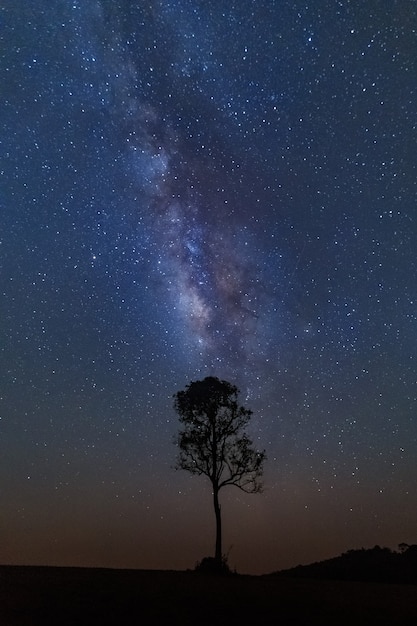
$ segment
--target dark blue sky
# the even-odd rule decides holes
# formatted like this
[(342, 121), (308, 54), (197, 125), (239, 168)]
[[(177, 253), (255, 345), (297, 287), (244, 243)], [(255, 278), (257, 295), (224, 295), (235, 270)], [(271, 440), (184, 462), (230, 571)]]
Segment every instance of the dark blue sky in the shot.
[(242, 403), (254, 411), (250, 435), (268, 454), (263, 496), (224, 492), (225, 546), (233, 546), (229, 561), (240, 571), (259, 573), (331, 556), (348, 548), (417, 542), (416, 443), (417, 275), (416, 142), (417, 11), (414, 2), (389, 0), (292, 2), (267, 0), (151, 2), (52, 0), (45, 5), (17, 0), (1, 7), (1, 202), (0, 223), (1, 301), (0, 466), (2, 500), (0, 562), (171, 568), (190, 567), (213, 548), (214, 522), (208, 486), (203, 480), (173, 471), (175, 451), (172, 440), (178, 427), (171, 396), (191, 381), (213, 374), (239, 385)]

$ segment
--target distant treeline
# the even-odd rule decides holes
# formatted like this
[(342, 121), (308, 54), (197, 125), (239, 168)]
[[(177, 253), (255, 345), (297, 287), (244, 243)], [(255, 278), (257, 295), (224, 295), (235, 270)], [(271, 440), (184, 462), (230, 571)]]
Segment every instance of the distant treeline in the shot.
[(398, 552), (385, 547), (376, 546), (370, 549), (363, 549), (350, 550), (337, 557), (323, 561), (280, 571), (273, 574), (278, 576), (292, 577), (342, 580), (396, 583), (417, 583), (417, 545), (410, 545), (401, 543)]

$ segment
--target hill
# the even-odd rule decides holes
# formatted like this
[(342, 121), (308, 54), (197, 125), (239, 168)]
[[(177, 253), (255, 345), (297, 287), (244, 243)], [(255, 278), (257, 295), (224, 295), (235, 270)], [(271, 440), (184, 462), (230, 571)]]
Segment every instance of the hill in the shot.
[(340, 556), (323, 561), (276, 572), (271, 575), (298, 578), (359, 581), (398, 583), (417, 583), (417, 545), (400, 544), (401, 552), (395, 552), (379, 546), (369, 549), (350, 550)]

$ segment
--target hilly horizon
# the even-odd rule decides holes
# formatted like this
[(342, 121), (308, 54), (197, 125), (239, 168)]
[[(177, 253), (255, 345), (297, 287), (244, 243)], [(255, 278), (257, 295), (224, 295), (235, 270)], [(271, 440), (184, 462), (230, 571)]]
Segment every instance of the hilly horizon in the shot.
[(410, 545), (403, 543), (399, 545), (399, 552), (377, 545), (372, 548), (351, 549), (338, 556), (325, 560), (274, 572), (270, 575), (300, 578), (310, 578), (338, 580), (382, 582), (391, 583), (417, 583), (417, 545)]
[[(253, 573), (239, 572), (225, 557), (224, 561), (229, 568), (228, 575), (250, 577), (287, 576), (291, 577), (329, 579), (338, 580), (411, 583), (417, 582), (417, 544), (399, 543), (397, 551), (390, 548), (377, 545), (371, 548), (352, 548), (334, 557), (259, 574)], [(199, 560), (192, 566), (180, 569), (174, 567), (160, 568), (115, 567), (95, 565), (85, 565), (31, 564), (0, 563), (0, 568), (21, 568), (45, 570), (49, 569), (64, 570), (84, 570), (132, 572), (201, 572), (202, 576), (208, 572), (199, 567), (204, 560), (213, 560), (208, 556)]]

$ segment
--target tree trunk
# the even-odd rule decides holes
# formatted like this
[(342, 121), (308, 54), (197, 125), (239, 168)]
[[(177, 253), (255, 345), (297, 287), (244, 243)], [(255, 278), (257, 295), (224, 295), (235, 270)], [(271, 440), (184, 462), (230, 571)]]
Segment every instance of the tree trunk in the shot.
[(215, 555), (215, 559), (219, 567), (221, 566), (222, 558), (222, 538), (221, 515), (221, 508), (219, 502), (218, 492), (218, 488), (214, 486), (213, 491), (213, 499), (216, 521), (216, 532)]

